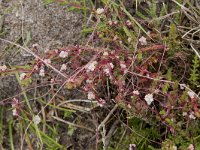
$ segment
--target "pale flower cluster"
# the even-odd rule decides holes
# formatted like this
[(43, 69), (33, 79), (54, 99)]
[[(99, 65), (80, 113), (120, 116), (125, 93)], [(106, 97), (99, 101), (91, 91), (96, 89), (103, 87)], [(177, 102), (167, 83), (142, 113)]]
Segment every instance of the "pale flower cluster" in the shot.
[(114, 67), (113, 63), (108, 63), (110, 64), (107, 64), (103, 70), (104, 73), (108, 76), (109, 76), (109, 79), (112, 80), (111, 69), (115, 68)]
[(42, 77), (46, 76), (45, 75), (45, 71), (43, 67), (41, 70), (40, 68), (39, 75)]
[(11, 103), (13, 110), (12, 108), (12, 112), (13, 116), (18, 116), (17, 108), (16, 108), (19, 102), (19, 100), (15, 98), (13, 98), (12, 105)]
[(136, 145), (134, 144), (129, 144), (129, 150), (133, 150), (136, 149)]
[(174, 145), (172, 148), (174, 149), (172, 150), (177, 150), (177, 146)]
[(2, 65), (1, 67), (0, 65), (0, 71), (4, 71), (8, 68), (7, 67), (6, 65)]
[(16, 108), (15, 107), (12, 111), (13, 116), (18, 116), (18, 113)]
[(26, 77), (26, 73), (21, 73), (19, 77), (20, 80), (22, 80)]
[(67, 65), (66, 64), (62, 64), (61, 67), (60, 71), (65, 71), (67, 69)]
[(108, 56), (109, 55), (107, 51), (106, 50), (103, 54), (103, 56)]
[(34, 48), (39, 47), (39, 45), (40, 44), (36, 43), (31, 46)]
[(113, 69), (114, 67), (113, 63), (111, 63), (107, 64), (107, 65), (103, 70), (104, 73), (108, 75), (110, 75), (110, 68)]
[(92, 84), (92, 80), (88, 79), (87, 78), (86, 83), (90, 84), (91, 82)]
[(94, 93), (90, 91), (89, 93), (88, 91), (88, 99), (90, 100), (95, 99), (95, 94)]
[(113, 24), (112, 20), (109, 20), (108, 23), (111, 27)]
[(187, 116), (187, 112), (183, 112), (182, 115), (183, 116)]
[(109, 68), (105, 68), (104, 70), (103, 68), (103, 72), (108, 75), (110, 74), (110, 72)]
[(33, 121), (35, 125), (37, 125), (41, 122), (41, 118), (37, 115), (35, 117), (34, 115)]
[(87, 72), (94, 71), (96, 67), (97, 63), (98, 65), (97, 61), (92, 61), (94, 62), (90, 62), (86, 67), (86, 70)]
[(113, 41), (115, 41), (119, 38), (118, 37), (116, 34), (113, 38)]
[(194, 145), (192, 144), (190, 144), (187, 149), (188, 150), (195, 150)]
[(187, 93), (188, 95), (191, 99), (195, 98), (195, 93), (192, 91), (188, 91)]
[(96, 11), (97, 14), (100, 15), (103, 13), (104, 13), (104, 8), (98, 8)]
[(143, 45), (147, 45), (147, 41), (145, 37), (142, 36), (139, 40), (140, 44)]
[(131, 103), (127, 104), (127, 106), (130, 110), (132, 108), (131, 104), (129, 104)]
[(129, 43), (133, 40), (132, 39), (130, 36), (128, 39), (128, 43)]
[(101, 99), (98, 101), (97, 100), (97, 105), (101, 107), (104, 107), (102, 106), (106, 103), (105, 100)]
[(149, 105), (154, 101), (153, 96), (153, 94), (149, 94), (145, 95), (145, 98), (144, 98), (148, 105)]
[(122, 69), (126, 69), (126, 64), (124, 63), (120, 63), (120, 66)]
[(113, 63), (109, 63), (110, 66), (113, 70), (114, 66)]
[(190, 119), (196, 119), (195, 115), (194, 117), (194, 112), (192, 111), (189, 116)]
[(113, 23), (114, 23), (115, 26), (116, 24), (117, 26), (118, 22), (116, 19)]
[(45, 59), (43, 60), (45, 64), (51, 64), (51, 60), (49, 59)]
[(65, 51), (61, 51), (59, 55), (60, 58), (64, 58), (68, 57), (68, 52)]
[(132, 24), (130, 20), (127, 20), (126, 23), (128, 26), (131, 26)]
[(136, 91), (133, 91), (134, 96), (135, 95), (139, 95), (140, 94), (138, 90), (134, 90)]
[(186, 85), (184, 84), (180, 84), (180, 89), (183, 90), (184, 90)]

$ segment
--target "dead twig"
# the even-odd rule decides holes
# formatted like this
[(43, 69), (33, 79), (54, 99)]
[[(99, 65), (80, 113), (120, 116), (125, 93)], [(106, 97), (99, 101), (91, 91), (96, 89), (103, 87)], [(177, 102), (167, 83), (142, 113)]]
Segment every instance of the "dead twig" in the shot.
[(113, 115), (114, 111), (117, 109), (118, 105), (116, 104), (106, 117), (101, 123), (98, 127), (97, 131), (98, 130), (99, 131), (103, 126), (103, 124), (104, 126), (106, 122), (107, 122), (111, 115)]
[(115, 121), (112, 126), (108, 133), (108, 135), (107, 133), (105, 140), (106, 138), (105, 143), (105, 148), (107, 149), (109, 145), (111, 139), (116, 128), (119, 122), (120, 124), (120, 121), (119, 120), (115, 120)]

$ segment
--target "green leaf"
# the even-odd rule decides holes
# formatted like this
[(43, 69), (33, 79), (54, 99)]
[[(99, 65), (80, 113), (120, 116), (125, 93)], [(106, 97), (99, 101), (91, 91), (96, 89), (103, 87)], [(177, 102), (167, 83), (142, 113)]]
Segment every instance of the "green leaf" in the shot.
[(166, 113), (165, 110), (161, 110), (159, 113), (160, 115), (164, 115)]
[(43, 0), (43, 4), (46, 5), (50, 4), (54, 2), (54, 0)]
[(64, 118), (70, 117), (73, 113), (72, 111), (64, 111)]
[(141, 60), (143, 59), (143, 54), (142, 53), (138, 53), (138, 59)]
[(69, 125), (68, 128), (67, 134), (70, 136), (72, 136), (74, 132), (76, 129), (77, 128), (71, 125)]

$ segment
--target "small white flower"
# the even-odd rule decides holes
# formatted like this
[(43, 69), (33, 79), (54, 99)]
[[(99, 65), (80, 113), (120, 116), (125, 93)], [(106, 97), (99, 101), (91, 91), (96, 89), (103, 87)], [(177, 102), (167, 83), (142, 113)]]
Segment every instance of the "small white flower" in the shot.
[(109, 19), (108, 23), (111, 27), (113, 24), (114, 23), (110, 20)]
[(147, 35), (149, 35), (150, 37), (151, 32), (149, 31), (148, 30)]
[(129, 144), (129, 150), (131, 150), (136, 149), (136, 145), (134, 144)]
[(108, 56), (109, 55), (107, 51), (106, 50), (103, 54), (103, 56)]
[(12, 102), (12, 106), (15, 106), (19, 104), (19, 100), (15, 98), (13, 98)]
[(118, 37), (116, 34), (113, 39), (113, 41), (115, 41), (119, 38)]
[(123, 71), (124, 75), (127, 74), (128, 70), (129, 69), (126, 69)]
[(12, 105), (11, 103), (13, 110), (12, 108), (12, 112), (13, 116), (18, 116), (18, 112), (16, 108), (18, 106), (19, 102), (19, 100), (15, 98), (13, 98), (12, 103)]
[(186, 85), (184, 84), (180, 84), (180, 89), (183, 90), (184, 90)]
[(66, 64), (62, 64), (61, 67), (60, 71), (65, 71), (67, 69), (67, 65)]
[(87, 83), (89, 84), (92, 83), (92, 80), (87, 79), (86, 82)]
[(35, 69), (36, 71), (39, 69), (38, 65), (35, 65), (34, 67), (34, 71)]
[(113, 76), (109, 75), (109, 79), (112, 80), (113, 80)]
[(128, 43), (130, 43), (132, 40), (133, 39), (129, 37), (128, 39)]
[(140, 94), (138, 90), (134, 90), (136, 91), (133, 91), (134, 96), (135, 95), (139, 95)]
[(40, 46), (38, 45), (40, 44), (36, 43), (31, 46), (34, 48), (36, 48)]
[(154, 101), (153, 96), (153, 94), (149, 94), (145, 95), (145, 98), (144, 98), (148, 105), (149, 105)]
[(141, 44), (142, 45), (147, 45), (147, 41), (145, 37), (142, 36), (139, 40), (139, 41)]
[(96, 11), (97, 14), (99, 15), (103, 13), (104, 13), (104, 8), (98, 8)]
[(37, 115), (35, 117), (34, 115), (33, 121), (35, 125), (37, 125), (41, 122), (41, 118)]
[(18, 11), (15, 13), (16, 17), (19, 17), (19, 12)]
[(192, 91), (188, 91), (187, 93), (190, 98), (193, 99), (195, 97), (195, 93)]
[(16, 108), (15, 107), (12, 111), (13, 116), (18, 116), (18, 113)]
[(128, 104), (127, 106), (130, 110), (132, 108), (131, 104)]
[(95, 97), (94, 93), (90, 91), (89, 93), (88, 91), (88, 99), (90, 100), (95, 99)]
[(124, 63), (120, 63), (120, 67), (123, 69), (126, 69), (126, 65)]
[(51, 64), (51, 60), (49, 59), (45, 59), (43, 60), (45, 64)]
[(51, 84), (52, 82), (52, 85), (55, 81), (55, 79), (53, 77), (50, 81)]
[(114, 67), (115, 66), (111, 63), (107, 64), (106, 66), (103, 70), (103, 71), (106, 75), (110, 75), (110, 78), (112, 78), (110, 74), (110, 68), (113, 69)]
[(61, 51), (59, 55), (60, 58), (64, 58), (68, 57), (68, 52), (65, 51)]
[(0, 65), (0, 71), (4, 71), (8, 68), (7, 67), (6, 65), (2, 65), (1, 67)]
[(101, 99), (98, 101), (97, 100), (97, 105), (101, 107), (104, 107), (102, 106), (106, 103), (105, 100)]
[(116, 20), (113, 22), (116, 26), (118, 23), (118, 21)]
[(112, 63), (109, 63), (110, 66), (113, 70), (114, 66)]
[(187, 149), (188, 150), (195, 150), (194, 147), (193, 143), (192, 145), (191, 143)]
[(86, 70), (87, 72), (92, 71), (94, 71), (96, 67), (97, 63), (97, 61), (92, 61), (94, 62), (91, 62), (87, 65)]
[(104, 70), (103, 68), (103, 72), (108, 75), (110, 74), (109, 68), (105, 68)]
[(128, 26), (131, 26), (132, 24), (130, 20), (127, 20), (126, 23)]
[(182, 115), (183, 116), (187, 116), (187, 112), (183, 112)]
[(173, 146), (173, 150), (177, 150), (177, 146)]
[(25, 78), (26, 74), (27, 73), (21, 73), (19, 77), (20, 80), (23, 80)]
[(45, 76), (45, 71), (42, 67), (42, 69), (40, 69), (39, 74), (42, 78), (43, 77)]
[(189, 116), (190, 119), (196, 119), (195, 115), (194, 117), (194, 112), (192, 111)]

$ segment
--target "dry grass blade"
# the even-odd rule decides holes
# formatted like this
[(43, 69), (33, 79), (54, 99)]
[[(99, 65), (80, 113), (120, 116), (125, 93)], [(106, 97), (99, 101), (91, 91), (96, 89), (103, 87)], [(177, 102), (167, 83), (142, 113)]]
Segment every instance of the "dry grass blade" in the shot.
[(54, 118), (56, 120), (64, 123), (75, 127), (85, 129), (91, 132), (95, 133), (96, 132), (92, 129), (88, 128), (87, 127), (76, 124), (66, 121), (58, 117), (54, 116), (51, 117)]

